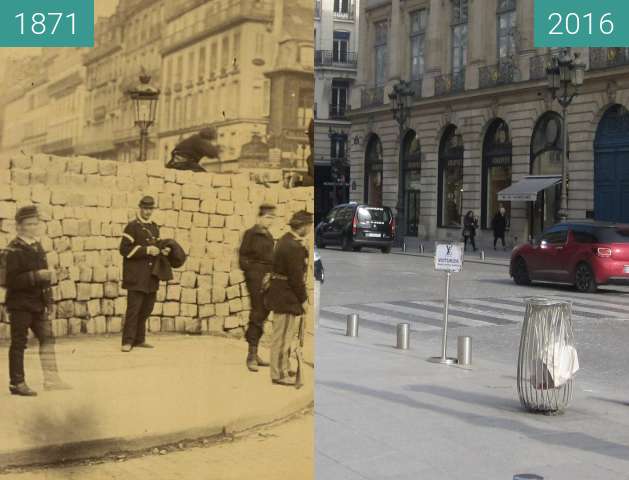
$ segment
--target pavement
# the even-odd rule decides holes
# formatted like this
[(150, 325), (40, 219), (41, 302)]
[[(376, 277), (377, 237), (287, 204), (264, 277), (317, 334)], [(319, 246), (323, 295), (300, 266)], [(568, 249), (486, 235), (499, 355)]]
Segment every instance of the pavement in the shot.
[[(119, 337), (60, 338), (56, 346), (59, 369), (64, 380), (74, 386), (70, 391), (44, 392), (41, 387), (42, 379), (36, 345), (31, 345), (27, 351), (25, 362), (28, 382), (40, 395), (32, 398), (11, 396), (7, 389), (0, 394), (0, 467), (55, 463), (75, 459), (100, 457), (117, 452), (130, 452), (194, 438), (210, 438), (245, 430), (287, 417), (312, 405), (314, 376), (311, 367), (306, 367), (305, 386), (300, 390), (271, 384), (269, 370), (263, 367), (259, 373), (250, 373), (244, 365), (247, 349), (245, 340), (207, 336), (153, 335), (148, 339), (156, 349), (135, 349), (130, 353), (121, 353)], [(307, 340), (306, 360), (312, 362), (312, 334)], [(0, 370), (8, 371), (6, 350), (0, 358)], [(262, 356), (268, 358), (269, 350), (261, 348)]]
[(304, 412), (287, 421), (267, 426), (223, 439), (217, 442), (198, 442), (192, 445), (186, 444), (182, 451), (177, 447), (134, 457), (126, 456), (98, 461), (82, 462), (82, 464), (51, 468), (47, 467), (32, 469), (26, 472), (14, 472), (1, 478), (15, 480), (131, 480), (241, 480), (255, 477), (256, 480), (270, 480), (287, 479), (310, 480), (314, 478), (314, 452), (313, 417), (311, 412)]
[[(508, 266), (509, 265), (512, 248), (504, 249), (500, 247), (494, 250), (492, 246), (486, 247), (479, 246), (475, 253), (470, 247), (464, 254), (464, 262), (473, 263), (481, 263), (502, 266)], [(392, 248), (391, 253), (399, 255), (405, 255), (429, 258), (433, 259), (435, 247), (434, 242), (428, 242), (423, 244), (423, 252), (419, 248), (419, 243), (408, 245), (406, 249), (399, 247)]]
[[(456, 356), (456, 338), (461, 335), (472, 336), (473, 360), (472, 369), (431, 364), (426, 360), (441, 353), (441, 323), (443, 303), (443, 274), (434, 272), (431, 259), (369, 252), (340, 252), (327, 248), (322, 253), (326, 274), (317, 339), (316, 406), (316, 477), (328, 480), (414, 480), (423, 478), (497, 480), (513, 478), (517, 474), (534, 474), (549, 480), (629, 479), (629, 375), (626, 346), (629, 341), (629, 290), (625, 288), (604, 288), (598, 294), (582, 295), (570, 288), (545, 285), (518, 287), (508, 278), (507, 266), (466, 262), (463, 271), (452, 279), (448, 356)], [(581, 370), (577, 373), (574, 399), (562, 416), (533, 415), (521, 409), (516, 386), (516, 365), (524, 310), (524, 298), (530, 296), (558, 297), (573, 300), (573, 320)], [(404, 351), (395, 349), (395, 324), (405, 321), (411, 324), (411, 350)], [(345, 337), (345, 315), (351, 311), (360, 314), (359, 338)]]

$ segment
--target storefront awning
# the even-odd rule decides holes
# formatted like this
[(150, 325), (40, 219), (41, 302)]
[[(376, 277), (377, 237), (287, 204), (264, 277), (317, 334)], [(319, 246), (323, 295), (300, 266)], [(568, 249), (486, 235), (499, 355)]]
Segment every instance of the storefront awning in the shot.
[(528, 176), (524, 178), (516, 183), (501, 191), (497, 195), (499, 201), (536, 201), (538, 192), (562, 182), (560, 176), (537, 175), (535, 176)]

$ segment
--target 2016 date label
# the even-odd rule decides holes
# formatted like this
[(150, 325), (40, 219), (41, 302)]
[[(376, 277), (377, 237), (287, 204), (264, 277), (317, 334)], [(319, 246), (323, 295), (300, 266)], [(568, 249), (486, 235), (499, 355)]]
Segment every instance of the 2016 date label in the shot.
[(629, 45), (629, 29), (627, 25), (629, 21), (629, 2), (625, 0), (607, 0), (603, 1), (587, 0), (535, 0), (534, 11), (534, 44), (535, 48), (550, 47), (619, 47)]
[(0, 47), (94, 47), (94, 0), (21, 0), (17, 2), (0, 2)]

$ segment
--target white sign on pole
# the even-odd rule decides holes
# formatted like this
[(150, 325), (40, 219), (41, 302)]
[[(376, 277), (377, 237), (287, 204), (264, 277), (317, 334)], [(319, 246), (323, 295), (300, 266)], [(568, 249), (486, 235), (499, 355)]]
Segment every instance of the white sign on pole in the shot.
[(435, 265), (435, 270), (439, 271), (454, 272), (459, 272), (462, 270), (463, 262), (463, 255), (464, 245), (461, 243), (449, 243), (443, 244), (435, 243), (435, 255), (434, 259)]

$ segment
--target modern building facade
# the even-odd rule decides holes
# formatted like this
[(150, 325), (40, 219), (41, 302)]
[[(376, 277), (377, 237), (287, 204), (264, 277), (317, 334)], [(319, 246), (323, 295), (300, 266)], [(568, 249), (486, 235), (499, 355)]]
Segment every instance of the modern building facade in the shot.
[[(398, 230), (403, 236), (437, 239), (461, 239), (462, 217), (470, 210), (480, 219), (481, 237), (490, 236), (491, 219), (501, 204), (507, 209), (510, 221), (508, 236), (513, 243), (523, 241), (558, 220), (564, 125), (560, 107), (548, 91), (545, 68), (557, 51), (533, 48), (533, 0), (487, 0), (479, 3), (466, 0), (362, 0), (360, 7), (360, 39), (358, 78), (351, 97), (351, 199), (395, 207), (398, 217)], [(584, 85), (568, 110), (568, 217), (589, 218), (629, 222), (629, 59), (629, 49), (572, 49), (587, 66)], [(548, 181), (528, 200), (499, 201), (499, 192), (531, 175), (546, 176)], [(409, 118), (401, 129), (392, 112), (391, 94), (402, 79), (411, 83), (408, 99)]]
[(351, 125), (348, 116), (351, 108), (350, 97), (357, 73), (357, 53), (359, 44), (358, 27), (359, 0), (316, 0), (315, 5), (315, 167), (316, 188), (315, 213), (317, 220), (334, 205), (348, 201), (349, 191), (349, 172), (348, 141)]

